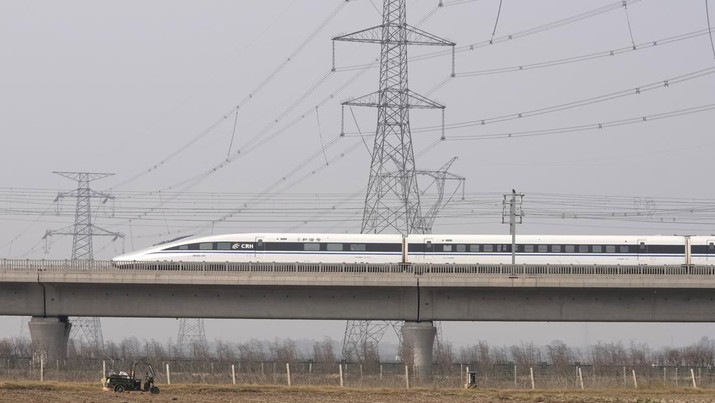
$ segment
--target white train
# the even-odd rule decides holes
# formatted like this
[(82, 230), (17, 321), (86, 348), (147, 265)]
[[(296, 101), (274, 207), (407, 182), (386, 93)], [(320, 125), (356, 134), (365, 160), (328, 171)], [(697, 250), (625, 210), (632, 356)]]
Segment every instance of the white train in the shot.
[[(331, 234), (243, 233), (179, 238), (111, 259), (115, 265), (138, 262), (174, 261), (197, 262), (368, 263), (505, 264), (511, 263), (511, 237), (507, 235), (411, 235), (359, 234)], [(715, 264), (715, 236), (582, 236), (560, 235), (518, 235), (516, 239), (516, 264), (590, 264), (705, 265)]]

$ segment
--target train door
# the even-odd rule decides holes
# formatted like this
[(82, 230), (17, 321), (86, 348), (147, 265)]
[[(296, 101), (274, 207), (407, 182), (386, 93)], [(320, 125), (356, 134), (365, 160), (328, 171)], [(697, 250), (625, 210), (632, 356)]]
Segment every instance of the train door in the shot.
[(642, 240), (638, 240), (637, 249), (637, 260), (640, 262), (646, 262), (648, 259), (647, 252), (648, 254), (648, 246), (646, 242), (646, 240), (640, 239)]
[(255, 239), (254, 246), (254, 250), (255, 256), (258, 261), (261, 261), (263, 258), (265, 249), (264, 236), (256, 236)]
[(424, 243), (424, 250), (423, 254), (424, 260), (428, 261), (432, 259), (434, 255), (434, 249), (433, 238), (425, 238)]
[(705, 250), (706, 256), (706, 260), (709, 262), (715, 262), (715, 240), (711, 239), (708, 239), (706, 243)]

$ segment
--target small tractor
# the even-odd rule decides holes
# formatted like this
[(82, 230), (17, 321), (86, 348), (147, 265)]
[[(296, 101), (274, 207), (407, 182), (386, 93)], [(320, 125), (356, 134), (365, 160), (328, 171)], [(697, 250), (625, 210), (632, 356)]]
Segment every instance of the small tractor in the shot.
[[(134, 362), (129, 373), (122, 371), (119, 374), (113, 373), (108, 374), (105, 378), (104, 389), (120, 393), (127, 391), (134, 391), (149, 392), (152, 394), (158, 394), (160, 391), (158, 387), (154, 385), (155, 379), (155, 372), (151, 364)], [(136, 372), (137, 366), (145, 367), (146, 369), (144, 379), (136, 377)]]

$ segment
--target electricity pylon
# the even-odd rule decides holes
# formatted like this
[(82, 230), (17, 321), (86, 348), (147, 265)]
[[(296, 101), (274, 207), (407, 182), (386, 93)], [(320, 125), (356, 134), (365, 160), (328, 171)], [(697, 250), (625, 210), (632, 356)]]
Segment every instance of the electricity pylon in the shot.
[[(103, 204), (112, 199), (112, 195), (98, 192), (90, 189), (90, 182), (113, 175), (109, 173), (65, 172), (55, 172), (54, 173), (77, 182), (77, 189), (67, 192), (59, 193), (55, 199), (55, 203), (66, 197), (76, 197), (76, 207), (74, 225), (56, 230), (47, 230), (43, 238), (46, 242), (51, 235), (73, 235), (72, 260), (94, 260), (92, 237), (97, 236), (112, 236), (114, 240), (125, 237), (122, 233), (108, 231), (92, 223), (91, 202), (92, 197), (102, 199)], [(89, 346), (93, 347), (95, 352), (101, 352), (103, 348), (103, 337), (100, 318), (95, 317), (77, 317), (71, 319), (72, 324), (70, 337), (85, 342)]]
[[(408, 64), (407, 51), (408, 45), (451, 46), (454, 52), (454, 43), (408, 25), (406, 21), (406, 0), (384, 0), (381, 25), (333, 38), (333, 41), (372, 43), (381, 45), (379, 91), (344, 102), (343, 106), (377, 107), (377, 125), (363, 215), (361, 233), (397, 232), (404, 235), (424, 232), (416, 170), (409, 120), (409, 109), (440, 109), (444, 111), (444, 106), (410, 90), (408, 86)], [(395, 321), (376, 325), (366, 321), (347, 321), (342, 357), (356, 357), (362, 360), (360, 347), (367, 342), (379, 343), (386, 328), (399, 326)]]
[[(422, 221), (420, 224), (422, 233), (428, 234), (432, 233), (432, 228), (438, 212), (449, 203), (454, 195), (461, 189), (462, 191), (462, 200), (464, 200), (465, 185), (466, 178), (449, 172), (451, 165), (456, 161), (457, 157), (453, 158), (437, 170), (420, 170), (416, 171), (418, 175), (426, 176), (433, 179), (432, 183), (422, 190), (422, 195), (434, 185), (437, 191), (437, 199), (425, 214), (424, 212), (422, 216)], [(448, 181), (456, 181), (457, 184), (448, 200), (444, 200), (445, 188)]]
[(208, 355), (208, 347), (206, 339), (203, 319), (199, 318), (182, 318), (180, 322), (179, 330), (177, 340), (177, 347), (180, 355), (195, 358), (206, 358)]

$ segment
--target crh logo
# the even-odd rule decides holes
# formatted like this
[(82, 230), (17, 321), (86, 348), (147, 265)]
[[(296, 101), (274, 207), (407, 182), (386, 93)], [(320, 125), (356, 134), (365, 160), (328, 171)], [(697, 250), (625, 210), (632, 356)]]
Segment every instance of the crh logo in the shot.
[(235, 243), (232, 245), (232, 249), (235, 250), (250, 250), (254, 249), (254, 245), (251, 243)]

